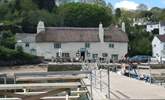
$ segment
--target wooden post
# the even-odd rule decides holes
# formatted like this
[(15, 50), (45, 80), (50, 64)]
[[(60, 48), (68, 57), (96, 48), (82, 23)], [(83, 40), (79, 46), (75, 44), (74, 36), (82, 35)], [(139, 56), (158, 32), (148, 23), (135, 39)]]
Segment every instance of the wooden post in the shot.
[(8, 78), (4, 77), (4, 84), (7, 84), (7, 79)]
[(97, 75), (96, 77), (96, 68), (94, 71), (95, 76), (94, 74), (95, 82), (95, 87), (97, 87), (96, 84), (97, 80), (96, 79)]
[(109, 73), (110, 70), (108, 65), (108, 99), (110, 100), (110, 71)]
[(67, 92), (66, 95), (66, 100), (69, 100), (69, 96)]
[(92, 72), (91, 70), (90, 77), (90, 85), (91, 83), (90, 87), (91, 95), (91, 100), (93, 100), (93, 95), (92, 86), (93, 88), (92, 83)]
[(152, 82), (151, 73), (151, 66), (149, 66), (150, 78), (149, 80), (151, 85)]
[(102, 91), (102, 73), (101, 72), (102, 70), (100, 68), (100, 91)]

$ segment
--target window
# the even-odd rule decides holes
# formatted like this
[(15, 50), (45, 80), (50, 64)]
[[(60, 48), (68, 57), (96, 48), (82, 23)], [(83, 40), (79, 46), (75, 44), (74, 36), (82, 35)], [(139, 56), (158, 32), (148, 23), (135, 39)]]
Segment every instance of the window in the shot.
[(94, 59), (98, 57), (98, 54), (94, 54), (92, 55)]
[(156, 44), (154, 44), (154, 47), (156, 47)]
[(62, 57), (70, 57), (69, 54), (70, 53), (62, 53)]
[(90, 48), (90, 43), (85, 43), (85, 48)]
[(27, 43), (26, 42), (25, 47), (29, 47), (30, 45), (31, 44)]
[(103, 58), (104, 57), (108, 57), (108, 54), (106, 53), (102, 53)]
[(116, 54), (112, 54), (111, 57), (112, 60), (114, 61), (118, 60), (118, 55)]
[(61, 44), (59, 43), (54, 43), (54, 48), (59, 49), (57, 48), (61, 48)]
[(109, 46), (109, 48), (114, 48), (114, 44), (110, 43)]

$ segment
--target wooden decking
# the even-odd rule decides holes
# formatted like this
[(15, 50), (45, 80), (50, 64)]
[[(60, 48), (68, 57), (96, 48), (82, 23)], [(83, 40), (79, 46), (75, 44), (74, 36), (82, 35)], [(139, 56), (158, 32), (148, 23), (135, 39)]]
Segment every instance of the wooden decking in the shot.
[(8, 90), (23, 89), (47, 89), (62, 88), (70, 88), (81, 87), (81, 83), (79, 82), (67, 82), (63, 83), (62, 82), (58, 83), (35, 83), (21, 84), (4, 84), (0, 85), (0, 90)]
[[(47, 100), (53, 99), (54, 100), (65, 100), (76, 99), (80, 98), (80, 94), (86, 94), (90, 93), (85, 89), (86, 87), (87, 86), (91, 86), (90, 84), (86, 85), (80, 83), (83, 78), (87, 78), (87, 75), (92, 73), (90, 72), (92, 71), (59, 71), (55, 72), (37, 72), (19, 73), (15, 73), (14, 76), (14, 83), (16, 84), (0, 84), (0, 96), (9, 96), (14, 98), (6, 98), (2, 100), (38, 100), (40, 99)], [(16, 92), (9, 91), (11, 92), (6, 92), (6, 90), (13, 90)], [(17, 90), (22, 91), (24, 92), (17, 92)], [(58, 95), (59, 96), (54, 96), (54, 95)], [(0, 100), (1, 100), (3, 99), (1, 97)], [(57, 94), (62, 93), (59, 95)]]

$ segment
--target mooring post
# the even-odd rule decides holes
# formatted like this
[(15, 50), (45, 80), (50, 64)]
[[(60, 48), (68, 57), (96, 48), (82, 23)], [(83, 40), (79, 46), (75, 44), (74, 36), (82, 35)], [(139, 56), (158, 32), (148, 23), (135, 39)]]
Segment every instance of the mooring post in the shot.
[(108, 99), (110, 100), (110, 71), (109, 73), (110, 69), (108, 65)]
[(152, 83), (152, 79), (151, 75), (152, 77), (151, 72), (151, 66), (149, 64), (149, 69), (150, 75), (149, 79), (151, 85)]
[(96, 84), (97, 80), (96, 82), (96, 69), (94, 69), (94, 75), (95, 83), (95, 87), (97, 87)]
[(90, 85), (91, 83), (90, 87), (91, 95), (91, 100), (93, 100), (93, 93), (92, 86), (93, 88), (92, 83), (92, 71), (91, 69), (90, 78)]
[(66, 100), (69, 100), (69, 96), (67, 92), (66, 95)]
[(100, 90), (102, 93), (102, 71), (101, 73), (102, 70), (100, 68)]

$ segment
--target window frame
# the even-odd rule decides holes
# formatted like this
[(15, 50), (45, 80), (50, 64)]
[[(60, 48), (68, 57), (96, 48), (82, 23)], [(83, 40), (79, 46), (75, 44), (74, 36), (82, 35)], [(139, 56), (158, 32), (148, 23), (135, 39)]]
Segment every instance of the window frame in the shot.
[(85, 48), (90, 48), (90, 43), (88, 42), (85, 43)]
[(25, 43), (25, 46), (26, 48), (30, 47), (30, 43), (26, 42), (28, 43)]
[(54, 44), (54, 49), (60, 49), (61, 47), (61, 43), (54, 43), (53, 46)]
[(108, 57), (108, 53), (102, 53), (102, 57)]
[(114, 43), (109, 43), (109, 48), (114, 48)]

